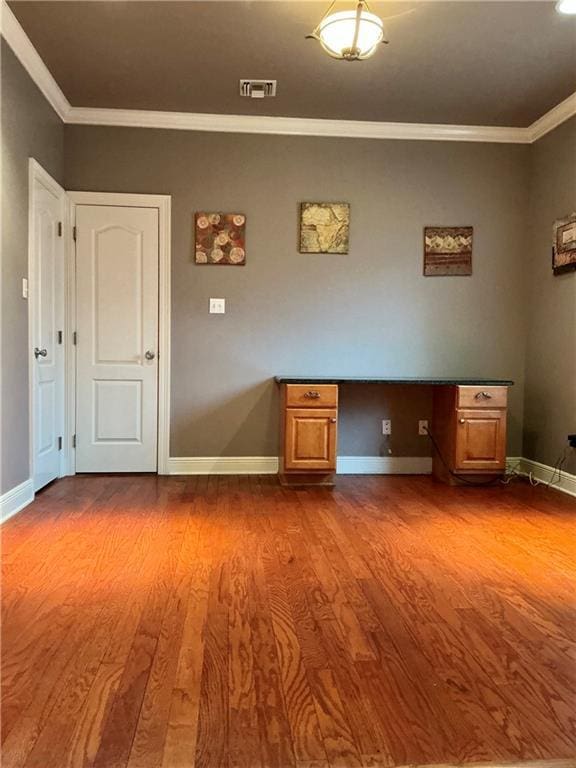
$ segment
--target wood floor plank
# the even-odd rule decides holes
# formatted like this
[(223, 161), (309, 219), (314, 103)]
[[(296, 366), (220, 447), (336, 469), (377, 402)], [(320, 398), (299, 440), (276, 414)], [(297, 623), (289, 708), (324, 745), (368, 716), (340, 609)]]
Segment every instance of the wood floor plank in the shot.
[(171, 510), (176, 532), (184, 531), (183, 538), (175, 570), (175, 574), (163, 619), (133, 742), (127, 768), (158, 768), (162, 762), (173, 689), (177, 672), (179, 655), (193, 571), (197, 526), (188, 520), (189, 510), (187, 505), (172, 505)]
[(282, 681), (282, 677), (271, 615), (265, 586), (263, 566), (261, 562), (256, 562), (249, 585), (249, 598), (255, 689), (255, 699), (260, 735), (260, 752), (262, 765), (268, 768), (288, 768), (295, 765), (295, 757)]
[(284, 580), (277, 566), (276, 554), (271, 543), (263, 553), (264, 568), (273, 626), (286, 705), (286, 710), (292, 736), (295, 756), (298, 763), (326, 762), (326, 755), (316, 710), (308, 679)]
[(218, 477), (80, 476), (53, 483), (26, 509), (2, 526), (2, 767), (11, 768), (253, 768), (260, 766), (397, 768), (403, 766), (497, 768), (576, 768), (576, 607), (573, 596), (576, 573), (575, 500), (522, 482), (496, 488), (449, 488), (424, 477), (342, 477), (335, 490), (283, 488), (273, 476)]
[(204, 645), (203, 666), (201, 675), (200, 698), (196, 747), (196, 767), (203, 768), (214, 765), (229, 766), (228, 740), (229, 736), (228, 718), (229, 696), (228, 682), (229, 678), (228, 636), (229, 626), (227, 593), (229, 588), (228, 564), (218, 564), (212, 566), (210, 579)]
[(259, 743), (253, 651), (253, 642), (249, 602), (250, 598), (249, 567), (244, 555), (236, 552), (230, 562), (229, 646), (228, 688), (229, 692), (229, 748), (231, 768), (249, 768), (261, 765)]
[(163, 621), (172, 587), (178, 556), (182, 543), (183, 524), (172, 526), (167, 524), (165, 528), (164, 541), (165, 549), (157, 554), (156, 561), (152, 567), (155, 577), (134, 636), (114, 701), (104, 726), (107, 738), (102, 741), (94, 762), (95, 768), (125, 768), (132, 746), (145, 694), (155, 657)]
[(198, 721), (200, 702), (201, 679), (203, 664), (205, 633), (205, 626), (207, 615), (209, 587), (209, 565), (197, 560), (192, 569), (191, 587), (186, 606), (186, 613), (178, 659), (178, 665), (172, 693), (163, 755), (162, 768), (174, 768), (194, 765), (197, 742)]

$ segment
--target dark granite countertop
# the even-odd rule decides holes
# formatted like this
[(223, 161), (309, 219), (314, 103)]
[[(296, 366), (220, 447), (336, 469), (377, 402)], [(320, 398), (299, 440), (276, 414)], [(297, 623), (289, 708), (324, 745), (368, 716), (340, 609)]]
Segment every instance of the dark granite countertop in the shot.
[(312, 376), (308, 377), (300, 376), (276, 376), (275, 381), (279, 384), (344, 384), (348, 383), (361, 384), (386, 384), (409, 385), (460, 385), (483, 386), (511, 386), (515, 383), (511, 380), (499, 379), (449, 377), (411, 377), (407, 378), (393, 377), (365, 377), (329, 376), (324, 377)]

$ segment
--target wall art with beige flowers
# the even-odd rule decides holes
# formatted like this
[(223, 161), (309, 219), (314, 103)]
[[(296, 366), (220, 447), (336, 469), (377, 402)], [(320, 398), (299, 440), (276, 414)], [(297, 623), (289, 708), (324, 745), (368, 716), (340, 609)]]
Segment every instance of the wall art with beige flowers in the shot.
[(246, 219), (245, 215), (236, 213), (213, 213), (197, 212), (195, 216), (195, 264), (214, 265), (226, 265), (241, 266), (246, 263), (245, 242), (245, 231)]

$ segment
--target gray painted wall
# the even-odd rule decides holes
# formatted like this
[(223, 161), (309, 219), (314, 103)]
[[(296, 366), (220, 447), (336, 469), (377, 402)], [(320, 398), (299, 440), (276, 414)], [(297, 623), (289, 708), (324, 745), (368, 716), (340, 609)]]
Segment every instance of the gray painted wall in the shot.
[[(1, 493), (28, 478), (27, 304), (20, 296), (21, 279), (27, 272), (27, 159), (31, 155), (68, 188), (173, 194), (173, 289), (172, 456), (277, 454), (277, 390), (271, 379), (275, 373), (432, 375), (439, 374), (507, 376), (518, 382), (511, 393), (509, 454), (521, 453), (525, 356), (526, 362), (525, 456), (551, 464), (557, 459), (567, 432), (576, 430), (576, 275), (553, 277), (550, 268), (551, 221), (576, 207), (576, 119), (568, 122), (530, 148), (504, 145), (372, 141), (203, 134), (168, 131), (66, 127), (65, 171), (62, 125), (6, 45), (2, 42), (2, 349), (3, 353)], [(416, 436), (416, 420), (430, 416), (430, 390), (348, 386), (342, 388), (341, 452), (348, 455), (423, 455), (429, 452), (426, 441)], [(240, 269), (197, 267), (192, 261), (192, 214), (202, 208), (241, 210), (248, 215), (248, 265)], [(297, 253), (298, 202), (312, 200), (349, 200), (352, 207), (351, 253), (347, 256), (305, 256)], [(422, 278), (422, 226), (426, 224), (474, 224), (474, 275), (470, 278)], [(227, 316), (208, 316), (208, 297), (227, 297)], [(393, 436), (388, 442), (380, 434), (380, 419), (393, 418)]]
[[(566, 434), (576, 432), (576, 272), (554, 277), (551, 267), (552, 222), (576, 210), (576, 118), (572, 118), (531, 147), (531, 183), (529, 228), (530, 244), (527, 253), (527, 294), (529, 321), (526, 368), (524, 456), (553, 466), (566, 445)], [(576, 474), (576, 451), (571, 450), (565, 469)]]
[[(65, 185), (68, 189), (171, 194), (173, 203), (172, 408), (171, 451), (172, 456), (277, 455), (278, 403), (274, 374), (313, 374), (467, 375), (509, 377), (517, 382), (511, 393), (509, 454), (519, 455), (521, 447), (525, 337), (525, 306), (523, 298), (529, 147), (523, 146), (432, 142), (411, 142), (214, 134), (160, 130), (65, 126)], [(345, 392), (340, 449), (341, 454), (374, 455), (387, 451), (379, 433), (381, 417), (391, 416), (399, 427), (391, 445), (394, 454), (427, 454), (426, 440), (405, 434), (403, 426), (411, 420), (415, 436), (417, 420), (429, 414), (429, 393), (355, 390)], [(247, 264), (244, 268), (195, 266), (192, 256), (193, 213), (200, 209), (244, 212), (247, 216)], [(300, 255), (297, 251), (298, 203), (307, 200), (349, 200), (352, 220), (350, 255)], [(468, 278), (423, 278), (422, 273), (423, 226), (427, 224), (474, 225), (474, 275)], [(208, 297), (226, 297), (227, 315), (208, 315)], [(367, 403), (370, 415), (359, 416)]]
[(2, 404), (0, 494), (7, 491), (29, 478), (28, 357), (28, 304), (21, 296), (21, 280), (28, 272), (28, 157), (33, 156), (58, 182), (63, 180), (63, 125), (3, 40), (1, 50), (2, 208), (1, 306), (2, 312)]

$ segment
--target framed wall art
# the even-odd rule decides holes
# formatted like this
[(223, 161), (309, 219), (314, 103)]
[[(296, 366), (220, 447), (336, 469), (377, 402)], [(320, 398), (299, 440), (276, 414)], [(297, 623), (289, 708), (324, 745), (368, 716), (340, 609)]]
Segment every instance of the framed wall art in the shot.
[(299, 253), (347, 254), (349, 245), (350, 207), (348, 203), (317, 203), (305, 202), (300, 204), (300, 228)]
[(570, 215), (564, 218), (556, 220), (553, 225), (552, 264), (554, 274), (558, 275), (569, 271), (576, 270), (576, 211)]
[(246, 262), (245, 241), (245, 234), (246, 218), (244, 214), (234, 213), (215, 213), (197, 212), (195, 216), (195, 264), (243, 266)]
[(473, 227), (468, 226), (464, 227), (424, 227), (424, 267), (423, 272), (424, 276), (468, 276), (472, 274), (472, 253)]

